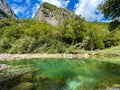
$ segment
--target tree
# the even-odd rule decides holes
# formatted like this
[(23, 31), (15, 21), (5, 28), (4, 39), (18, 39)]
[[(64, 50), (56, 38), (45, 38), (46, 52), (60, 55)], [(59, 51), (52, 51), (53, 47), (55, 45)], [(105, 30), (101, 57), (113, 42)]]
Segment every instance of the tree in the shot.
[(106, 1), (104, 2), (106, 3), (101, 4), (100, 7), (101, 10), (104, 15), (105, 18), (110, 18), (114, 20), (119, 20), (120, 22), (120, 0), (108, 0)]
[(65, 20), (63, 24), (63, 33), (62, 31), (63, 35), (63, 40), (66, 40), (64, 41), (70, 44), (74, 44), (82, 42), (84, 38), (84, 34), (86, 31), (84, 23), (85, 22), (84, 18), (79, 17), (81, 16), (78, 16), (74, 17), (75, 18)]
[(89, 36), (86, 44), (85, 47), (84, 45), (85, 49), (90, 50), (100, 49), (104, 49), (104, 42), (103, 41), (105, 37), (105, 31), (99, 30), (93, 30), (95, 29), (89, 31)]
[(120, 45), (120, 31), (116, 30), (111, 32), (110, 32), (109, 36), (108, 34), (104, 41), (105, 47), (106, 48), (114, 46), (116, 46)]
[(118, 27), (120, 27), (120, 0), (106, 0), (105, 3), (100, 4), (100, 8), (102, 12), (103, 13), (105, 18), (108, 19), (106, 18), (112, 19), (112, 22), (110, 23), (109, 30), (111, 31), (117, 28)]

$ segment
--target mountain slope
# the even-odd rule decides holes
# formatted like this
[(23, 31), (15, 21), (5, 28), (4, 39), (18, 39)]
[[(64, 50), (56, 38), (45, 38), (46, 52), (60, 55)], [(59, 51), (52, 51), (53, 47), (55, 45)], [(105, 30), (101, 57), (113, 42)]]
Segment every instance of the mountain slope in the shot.
[(0, 18), (11, 17), (12, 17), (16, 19), (18, 19), (18, 18), (15, 14), (14, 12), (9, 5), (6, 0), (0, 0)]
[(65, 19), (70, 18), (77, 16), (74, 12), (74, 11), (69, 10), (64, 8), (59, 8), (53, 5), (46, 2), (42, 4), (35, 16), (34, 19), (43, 21), (54, 26), (59, 25), (61, 25)]

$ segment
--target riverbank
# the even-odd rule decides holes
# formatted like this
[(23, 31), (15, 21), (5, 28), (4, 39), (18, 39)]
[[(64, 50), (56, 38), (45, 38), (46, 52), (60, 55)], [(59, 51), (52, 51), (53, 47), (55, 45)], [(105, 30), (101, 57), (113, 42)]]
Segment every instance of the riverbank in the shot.
[(104, 54), (100, 53), (102, 54), (90, 53), (85, 53), (81, 54), (0, 54), (0, 60), (9, 60), (22, 59), (26, 59), (39, 58), (84, 58), (97, 57), (116, 57), (120, 56), (119, 54)]
[(8, 60), (21, 59), (26, 59), (39, 58), (88, 58), (91, 56), (89, 54), (85, 53), (83, 54), (0, 54), (0, 60)]

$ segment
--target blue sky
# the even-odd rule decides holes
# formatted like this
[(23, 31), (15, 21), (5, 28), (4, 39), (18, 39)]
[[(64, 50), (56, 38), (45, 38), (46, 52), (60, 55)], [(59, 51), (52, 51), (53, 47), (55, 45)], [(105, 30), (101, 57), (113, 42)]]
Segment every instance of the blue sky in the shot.
[(84, 16), (87, 21), (106, 21), (103, 16), (99, 10), (97, 10), (97, 6), (101, 3), (105, 1), (106, 0), (7, 0), (10, 5), (16, 14), (16, 16), (17, 14), (19, 18), (33, 18), (36, 12), (39, 8), (42, 3), (44, 2), (48, 2), (55, 5), (59, 7), (67, 8), (75, 11), (76, 14), (81, 15), (82, 15), (83, 18)]

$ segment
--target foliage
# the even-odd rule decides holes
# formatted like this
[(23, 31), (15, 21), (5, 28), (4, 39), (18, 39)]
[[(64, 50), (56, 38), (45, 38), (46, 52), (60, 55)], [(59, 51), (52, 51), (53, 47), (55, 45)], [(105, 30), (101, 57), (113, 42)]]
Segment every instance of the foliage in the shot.
[(89, 23), (91, 22), (85, 24), (87, 24), (86, 28), (87, 26), (88, 32), (87, 31), (88, 35), (86, 36), (89, 36), (85, 38), (86, 43), (83, 47), (88, 50), (103, 49), (104, 49), (104, 40), (109, 33), (108, 29), (107, 28), (107, 23)]
[(101, 10), (104, 15), (105, 18), (112, 19), (112, 23), (111, 21), (109, 30), (112, 31), (118, 27), (119, 25), (120, 27), (120, 0), (107, 0), (103, 3), (99, 5), (101, 6), (99, 6)]
[(36, 40), (33, 38), (26, 36), (22, 38), (21, 38), (17, 40), (16, 40), (14, 44), (12, 44), (12, 48), (8, 51), (11, 53), (31, 53), (31, 51), (35, 49)]
[(0, 53), (4, 52), (8, 52), (6, 51), (9, 50), (11, 48), (11, 44), (9, 39), (5, 37), (1, 39), (0, 40)]
[(120, 45), (120, 31), (116, 30), (112, 32), (105, 38), (104, 43), (105, 43), (105, 47), (109, 47), (116, 46)]
[(70, 44), (73, 44), (78, 43), (83, 41), (84, 35), (85, 30), (84, 19), (79, 17), (78, 15), (77, 17), (75, 17), (72, 19), (68, 19), (64, 22), (62, 31), (63, 39), (64, 40)]
[(90, 31), (90, 34), (88, 35), (90, 35), (88, 39), (87, 44), (85, 47), (86, 49), (91, 50), (99, 49), (103, 49), (104, 47), (103, 38), (104, 40), (103, 32), (94, 30), (95, 31)]
[(0, 37), (6, 37), (10, 39), (19, 39), (21, 36), (23, 32), (20, 30), (19, 26), (12, 25), (12, 28), (11, 26), (9, 27), (5, 27), (3, 33), (4, 34)]
[(100, 7), (102, 11), (103, 15), (104, 13), (105, 18), (109, 18), (109, 17), (113, 19), (117, 19), (120, 18), (120, 0), (106, 0), (105, 3), (101, 4)]
[(44, 8), (46, 8), (50, 10), (51, 11), (53, 11), (57, 9), (57, 7), (56, 6), (46, 2), (42, 4)]
[(120, 30), (120, 22), (117, 20), (110, 22), (109, 29), (111, 31), (118, 29)]
[(64, 21), (63, 25), (59, 26), (52, 26), (43, 22), (35, 20), (25, 19), (17, 20), (10, 18), (12, 19), (5, 19), (7, 18), (1, 19), (0, 20), (0, 53), (71, 53), (75, 51), (79, 52), (84, 49), (87, 50), (91, 50), (102, 49), (114, 46), (120, 45), (120, 37), (119, 39), (120, 33), (120, 29), (119, 27), (110, 32), (108, 29), (108, 27), (109, 23), (99, 23), (85, 22), (85, 20), (83, 18), (79, 17), (75, 17), (73, 18), (69, 18)]

